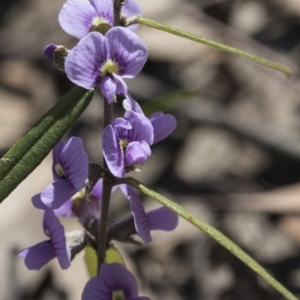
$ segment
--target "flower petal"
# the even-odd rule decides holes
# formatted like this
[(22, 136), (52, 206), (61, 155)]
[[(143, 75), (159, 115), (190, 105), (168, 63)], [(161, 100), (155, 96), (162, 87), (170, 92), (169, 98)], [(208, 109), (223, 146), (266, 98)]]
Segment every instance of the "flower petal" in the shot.
[(112, 27), (113, 25), (113, 2), (110, 0), (100, 0), (102, 1), (96, 0), (91, 0), (91, 4), (94, 8), (96, 12), (98, 17), (105, 19)]
[(39, 197), (34, 196), (32, 199), (32, 202), (34, 206), (41, 209), (45, 209), (46, 208), (42, 205), (44, 204), (47, 208), (57, 209), (58, 208), (73, 196), (77, 191), (70, 182), (66, 179), (62, 179), (60, 180), (55, 182), (47, 186), (42, 192)]
[(70, 265), (70, 251), (68, 246), (66, 242), (65, 234), (63, 225), (61, 224), (59, 220), (55, 215), (54, 211), (48, 208), (45, 212), (44, 217), (44, 229), (47, 230), (51, 239), (51, 243), (60, 265), (62, 269), (67, 269)]
[(153, 142), (154, 136), (154, 132), (153, 127), (149, 119), (145, 117), (145, 116), (135, 112), (131, 111), (126, 111), (124, 115), (124, 118), (129, 121), (132, 126), (132, 129), (129, 133), (129, 137), (128, 137), (130, 141), (140, 141), (140, 142), (144, 141), (148, 143), (150, 146)]
[(105, 128), (103, 132), (102, 139), (103, 155), (106, 161), (108, 167), (112, 174), (117, 177), (123, 177), (125, 174), (125, 168), (124, 163), (123, 152), (120, 145), (119, 140), (115, 133), (115, 131), (112, 125), (110, 125)]
[(116, 82), (111, 78), (107, 76), (101, 80), (99, 84), (99, 88), (101, 92), (104, 97), (109, 102), (107, 103), (111, 103), (114, 101), (117, 87)]
[[(126, 0), (125, 4), (122, 8), (122, 10), (121, 12), (129, 18), (135, 15), (139, 15), (140, 16), (142, 15), (142, 11), (139, 5), (136, 1), (132, 0)], [(134, 24), (127, 27), (127, 28), (133, 31), (137, 30), (138, 24)]]
[(94, 277), (89, 280), (85, 286), (82, 295), (82, 300), (111, 300), (113, 295), (113, 293), (110, 289), (100, 277)]
[[(99, 69), (106, 59), (107, 58), (107, 54), (103, 35), (97, 32), (92, 32), (80, 40), (76, 47), (71, 50), (67, 56), (65, 62), (65, 70), (68, 78), (74, 83), (84, 88), (89, 89), (93, 88), (96, 85), (99, 74)], [(89, 2), (85, 0), (81, 1)]]
[(147, 46), (137, 35), (126, 28), (120, 27), (114, 27), (108, 31), (105, 36), (106, 44), (109, 50), (109, 58), (116, 62), (119, 68), (119, 73), (122, 77), (131, 78), (136, 76), (142, 69), (147, 59), (148, 53)]
[(127, 111), (133, 111), (142, 115), (144, 115), (144, 114), (140, 106), (137, 101), (135, 101), (128, 93), (122, 103), (123, 104), (123, 108)]
[(154, 210), (151, 211), (147, 213), (148, 223), (151, 231), (152, 230), (159, 230), (170, 231), (174, 229), (175, 229), (178, 224), (178, 215), (177, 215), (166, 207), (161, 207), (161, 208)]
[(58, 20), (60, 24), (64, 31), (73, 36), (79, 39), (81, 39), (89, 33), (93, 18), (97, 16), (96, 12), (94, 8), (89, 1), (83, 0), (68, 0), (63, 6), (59, 14)]
[(116, 94), (121, 94), (126, 95), (128, 93), (128, 89), (126, 84), (124, 80), (123, 81), (122, 77), (116, 74), (113, 74), (114, 80), (116, 83)]
[(50, 241), (48, 240), (49, 241), (44, 241), (33, 246), (25, 249), (21, 250), (18, 255), (23, 258), (25, 259), (25, 264), (28, 269), (33, 270), (38, 270), (56, 256), (54, 249)]
[(75, 188), (79, 191), (83, 188), (85, 184), (85, 180), (87, 179), (88, 175), (88, 157), (86, 152), (85, 152), (82, 139), (77, 137), (71, 137), (67, 142), (63, 148), (61, 152), (60, 159), (61, 166), (63, 169), (66, 177)]
[(121, 264), (115, 263), (109, 264), (105, 263), (101, 265), (99, 277), (105, 282), (106, 286), (109, 286), (112, 291), (116, 291), (120, 290), (123, 291), (124, 295), (127, 299), (137, 296), (138, 291), (137, 282), (133, 275)]
[(57, 209), (54, 210), (54, 212), (56, 216), (67, 217), (75, 217), (75, 215), (72, 209), (73, 201), (72, 199), (69, 199)]
[(44, 210), (48, 208), (41, 200), (41, 193), (40, 193), (36, 195), (31, 198), (31, 199), (33, 206), (39, 209)]
[(149, 145), (145, 142), (141, 142), (130, 142), (126, 148), (125, 155), (125, 166), (132, 166), (132, 165), (144, 163), (151, 154), (151, 150)]
[(121, 185), (119, 186), (124, 194), (128, 199), (130, 203), (130, 206), (132, 214), (134, 219), (135, 227), (137, 234), (142, 238), (144, 242), (149, 243), (152, 239), (150, 233), (150, 227), (149, 229), (148, 219), (142, 204), (136, 191), (131, 187), (127, 185)]
[(152, 143), (156, 143), (164, 139), (174, 131), (176, 127), (177, 123), (177, 122), (174, 116), (170, 114), (164, 114), (161, 112), (156, 112), (149, 117), (150, 120), (154, 129), (154, 142)]

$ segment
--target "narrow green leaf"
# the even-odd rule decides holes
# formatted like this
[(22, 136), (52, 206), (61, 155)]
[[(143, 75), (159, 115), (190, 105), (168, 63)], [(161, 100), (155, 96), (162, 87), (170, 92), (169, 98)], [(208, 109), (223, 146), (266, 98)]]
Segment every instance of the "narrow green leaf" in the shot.
[(92, 100), (94, 92), (93, 90), (87, 90), (80, 87), (75, 87), (62, 97), (60, 101), (41, 118), (21, 139), (16, 142), (0, 160), (0, 203), (35, 169), (48, 154), (55, 145), (63, 136), (83, 112)]
[(252, 270), (263, 278), (268, 282), (279, 292), (287, 299), (292, 300), (297, 300), (297, 298), (272, 276), (260, 265), (251, 257), (243, 250), (233, 242), (227, 237), (215, 228), (207, 223), (199, 219), (181, 206), (175, 203), (169, 199), (154, 191), (148, 188), (141, 183), (135, 179), (128, 177), (130, 178), (125, 178), (118, 181), (118, 184), (123, 183), (129, 184), (134, 187), (141, 192), (155, 200), (161, 204), (167, 207), (174, 212), (205, 233), (216, 241), (244, 263)]
[(127, 20), (131, 23), (137, 23), (143, 25), (173, 34), (199, 43), (207, 45), (219, 50), (248, 59), (257, 63), (276, 70), (280, 71), (288, 76), (292, 76), (292, 70), (285, 66), (269, 60), (263, 58), (243, 51), (233, 47), (199, 36), (164, 24), (148, 18), (139, 16), (135, 16)]

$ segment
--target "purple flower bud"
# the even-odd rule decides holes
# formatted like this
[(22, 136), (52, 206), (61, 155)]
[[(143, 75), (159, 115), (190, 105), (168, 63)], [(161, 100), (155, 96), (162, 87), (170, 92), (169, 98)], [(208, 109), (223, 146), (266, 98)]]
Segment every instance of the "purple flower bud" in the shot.
[(54, 58), (54, 53), (57, 47), (58, 46), (52, 43), (48, 45), (47, 45), (44, 50), (44, 53), (47, 58), (51, 61), (53, 62)]

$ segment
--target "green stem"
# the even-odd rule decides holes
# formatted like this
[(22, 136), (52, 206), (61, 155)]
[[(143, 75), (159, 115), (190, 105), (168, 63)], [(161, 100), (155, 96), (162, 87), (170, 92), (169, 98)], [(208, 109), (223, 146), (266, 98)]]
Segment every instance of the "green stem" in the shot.
[[(107, 246), (107, 230), (108, 226), (109, 208), (110, 204), (111, 192), (113, 186), (111, 180), (104, 177), (103, 180), (103, 186), (100, 218), (98, 233), (97, 246), (98, 270), (100, 270), (100, 266), (104, 263), (105, 259), (106, 252)], [(107, 99), (103, 98), (104, 104), (104, 129), (112, 122), (113, 112), (113, 103), (108, 104)], [(105, 170), (109, 171), (105, 160), (103, 156), (103, 166)]]
[(263, 58), (243, 51), (218, 42), (213, 41), (209, 39), (175, 28), (153, 20), (145, 17), (138, 16), (134, 16), (128, 20), (128, 24), (132, 24), (135, 23), (143, 25), (173, 34), (196, 42), (210, 46), (219, 50), (245, 58), (270, 68), (280, 71), (288, 76), (292, 76), (292, 70), (285, 66), (269, 60)]
[(83, 112), (92, 100), (94, 94), (93, 90), (87, 90), (80, 87), (76, 87), (71, 90), (31, 128), (20, 140), (16, 142), (0, 160), (0, 203), (38, 166), (51, 150)]
[(119, 184), (124, 183), (131, 185), (144, 194), (150, 197), (171, 210), (205, 233), (212, 238), (248, 266), (252, 270), (263, 278), (268, 282), (287, 299), (292, 300), (299, 300), (295, 296), (273, 277), (261, 266), (243, 250), (223, 234), (215, 228), (207, 223), (199, 219), (181, 206), (175, 203), (169, 199), (152, 190), (149, 189), (145, 186), (135, 179), (130, 177), (128, 178), (120, 179), (116, 182)]

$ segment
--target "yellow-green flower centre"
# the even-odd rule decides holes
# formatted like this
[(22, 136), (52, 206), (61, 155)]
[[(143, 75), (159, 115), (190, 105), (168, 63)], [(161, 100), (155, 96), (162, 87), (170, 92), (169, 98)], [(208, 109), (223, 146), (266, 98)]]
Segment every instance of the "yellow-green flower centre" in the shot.
[(128, 146), (129, 142), (127, 139), (120, 139), (120, 145), (122, 149), (126, 148)]
[(58, 176), (62, 178), (65, 177), (66, 177), (64, 171), (61, 166), (60, 164), (56, 164), (55, 166), (55, 170)]
[(96, 16), (98, 17), (93, 18), (92, 23), (92, 25), (97, 26), (103, 24), (109, 24), (107, 20), (101, 17), (100, 17)]
[(118, 74), (119, 70), (118, 64), (110, 59), (108, 59), (104, 64), (102, 68), (101, 69), (101, 76), (104, 77), (108, 74), (112, 74), (113, 73)]
[(113, 294), (112, 300), (124, 300), (125, 298), (125, 296), (122, 290), (118, 290), (120, 291), (114, 291)]
[(83, 199), (85, 196), (85, 191), (86, 191), (85, 187), (83, 188), (74, 195), (72, 196), (72, 200), (81, 199)]

